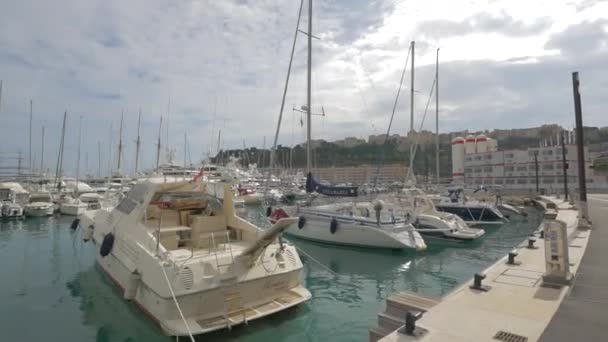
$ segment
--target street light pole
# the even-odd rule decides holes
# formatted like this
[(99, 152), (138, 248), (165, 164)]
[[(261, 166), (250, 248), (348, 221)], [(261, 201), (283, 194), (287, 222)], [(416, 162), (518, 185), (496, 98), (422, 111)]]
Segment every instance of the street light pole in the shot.
[(538, 195), (539, 191), (539, 177), (538, 170), (539, 172), (538, 159), (538, 151), (534, 151), (534, 155), (535, 171), (535, 176), (536, 192)]

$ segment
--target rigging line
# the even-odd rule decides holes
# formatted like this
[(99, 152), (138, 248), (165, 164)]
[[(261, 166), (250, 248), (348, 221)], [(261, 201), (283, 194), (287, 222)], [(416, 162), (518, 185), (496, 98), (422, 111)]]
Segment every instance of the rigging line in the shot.
[(379, 175), (381, 163), (384, 161), (385, 155), (385, 148), (387, 144), (389, 139), (390, 129), (391, 129), (398, 102), (404, 79), (411, 52), (411, 46), (410, 46), (402, 72), (398, 89), (395, 99), (390, 120), (384, 142), (381, 150), (382, 152), (380, 156), (380, 160), (378, 160), (377, 165), (376, 172), (374, 180), (374, 188), (376, 188)]
[[(427, 102), (422, 120), (418, 131), (420, 132), (421, 131), (425, 121), (433, 94), (435, 89), (436, 79), (437, 78), (435, 78), (431, 87), (431, 89)], [(413, 154), (412, 160), (415, 160), (418, 145), (419, 137), (420, 136), (416, 135), (414, 143), (414, 147), (412, 152)], [(412, 175), (413, 165), (410, 165), (410, 168), (408, 169), (407, 180), (408, 178), (409, 180)]]
[(335, 272), (328, 267), (323, 264), (319, 261), (317, 260), (309, 254), (304, 251), (299, 247), (296, 247), (297, 250), (318, 265), (323, 269), (333, 275), (337, 277), (341, 277), (341, 275)]

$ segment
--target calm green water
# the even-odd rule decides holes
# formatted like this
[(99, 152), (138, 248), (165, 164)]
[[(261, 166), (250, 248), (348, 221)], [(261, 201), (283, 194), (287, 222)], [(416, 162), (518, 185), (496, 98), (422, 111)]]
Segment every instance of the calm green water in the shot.
[[(367, 341), (369, 327), (375, 324), (377, 313), (383, 310), (385, 298), (395, 292), (406, 289), (433, 295), (445, 294), (504, 255), (537, 227), (541, 219), (539, 212), (533, 211), (527, 219), (517, 218), (500, 228), (491, 228), (481, 241), (470, 244), (432, 246), (424, 253), (409, 253), (387, 252), (327, 246), (298, 240), (293, 242), (301, 249), (305, 268), (302, 276), (314, 298), (307, 304), (233, 330), (200, 336), (198, 341)], [(142, 315), (136, 308), (125, 301), (107, 278), (96, 269), (92, 245), (82, 242), (80, 230), (73, 234), (69, 228), (72, 219), (66, 216), (0, 223), (0, 330), (3, 341), (125, 341), (136, 342), (175, 341), (162, 335), (160, 329)], [(242, 214), (255, 221), (260, 219), (260, 210), (251, 210)], [(317, 261), (332, 271), (318, 265)]]

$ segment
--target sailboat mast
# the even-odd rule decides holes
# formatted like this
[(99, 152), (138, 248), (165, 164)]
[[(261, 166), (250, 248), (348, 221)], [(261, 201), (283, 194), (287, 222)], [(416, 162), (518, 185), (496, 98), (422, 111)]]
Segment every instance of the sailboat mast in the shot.
[(118, 156), (117, 171), (120, 175), (121, 171), (121, 167), (122, 147), (123, 149), (122, 140), (122, 131), (123, 127), (124, 111), (122, 111), (121, 114), (121, 118), (119, 132), (119, 137), (118, 152)]
[(440, 182), (440, 162), (439, 155), (440, 150), (439, 127), (439, 48), (437, 48), (436, 65), (435, 95), (436, 105), (436, 146), (436, 180), (438, 186)]
[(102, 162), (101, 153), (101, 143), (102, 142), (98, 141), (98, 177), (101, 177)]
[(279, 116), (272, 149), (270, 157), (270, 167), (271, 169), (275, 166), (276, 152), (277, 145), (283, 114), (288, 86), (290, 78), (290, 74), (292, 66), (293, 58), (295, 50), (298, 33), (303, 5), (304, 0), (301, 0), (300, 3), (297, 22), (295, 31), (290, 58), (283, 94), (280, 110)]
[(40, 173), (43, 174), (44, 172), (44, 154), (45, 136), (45, 126), (42, 126), (41, 139), (41, 152), (40, 169)]
[(28, 166), (30, 170), (30, 174), (31, 173), (33, 168), (32, 161), (32, 131), (33, 111), (33, 100), (30, 99), (30, 108), (29, 127), (29, 152), (28, 156), (29, 158), (29, 162)]
[(2, 107), (2, 96), (3, 82), (4, 81), (0, 80), (0, 111)]
[(76, 177), (76, 192), (78, 192), (78, 185), (80, 173), (80, 168), (81, 148), (81, 141), (82, 121), (82, 116), (80, 116), (79, 119), (79, 126), (78, 141), (77, 156)]
[(184, 166), (183, 175), (185, 181), (186, 175), (186, 157), (187, 151), (186, 153), (187, 145), (187, 134), (185, 131), (184, 136), (184, 144), (183, 161), (183, 168)]
[(221, 134), (222, 130), (220, 128), (218, 133), (217, 148), (217, 153), (216, 158), (220, 159), (219, 158), (220, 152), (221, 152), (220, 150)]
[(413, 40), (411, 43), (411, 83), (410, 92), (411, 90), (410, 99), (410, 130), (409, 134), (410, 140), (410, 160), (409, 167), (411, 171), (408, 171), (408, 173), (413, 175), (414, 159), (414, 146), (415, 142), (414, 135), (414, 84), (415, 77), (414, 79), (415, 49), (415, 43)]
[(62, 134), (60, 142), (60, 147), (58, 157), (58, 163), (56, 173), (56, 184), (58, 189), (62, 188), (61, 187), (62, 170), (63, 156), (64, 144), (65, 134), (67, 115), (67, 109), (64, 113), (62, 128)]
[(311, 81), (312, 47), (312, 0), (309, 0), (308, 17), (308, 27), (307, 38), (308, 42), (307, 67), (307, 175), (311, 174), (312, 170), (312, 166), (311, 164), (312, 160), (311, 135), (311, 112), (312, 108), (311, 89)]
[(136, 147), (135, 164), (135, 174), (137, 174), (138, 170), (139, 157), (140, 143), (141, 143), (140, 136), (141, 116), (141, 107), (139, 110), (138, 122), (137, 131)]
[(160, 118), (159, 130), (157, 146), (156, 163), (156, 169), (158, 172), (160, 158), (161, 144), (162, 125), (162, 114)]

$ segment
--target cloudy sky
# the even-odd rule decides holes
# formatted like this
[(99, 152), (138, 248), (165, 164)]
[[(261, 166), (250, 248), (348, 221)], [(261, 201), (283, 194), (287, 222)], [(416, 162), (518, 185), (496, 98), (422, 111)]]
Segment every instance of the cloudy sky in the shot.
[[(66, 168), (71, 174), (75, 171), (79, 119), (83, 120), (82, 165), (91, 173), (97, 173), (99, 143), (104, 173), (108, 168), (109, 152), (115, 160), (120, 115), (124, 111), (125, 160), (123, 170), (130, 171), (134, 168), (134, 143), (138, 112), (142, 110), (142, 165), (153, 166), (160, 115), (164, 121), (162, 143), (166, 144), (169, 121), (169, 144), (175, 147), (178, 161), (182, 159), (185, 132), (188, 136), (190, 157), (193, 161), (217, 147), (217, 133), (222, 129), (222, 145), (227, 148), (255, 145), (272, 144), (300, 1), (255, 0), (190, 1), (128, 0), (64, 0), (59, 3), (39, 0), (2, 1), (0, 13), (0, 78), (4, 84), (0, 112), (1, 153), (22, 151), (27, 160), (29, 101), (33, 99), (34, 125), (34, 159), (40, 164), (41, 126), (46, 126), (45, 168), (55, 169), (63, 111), (67, 110)], [(527, 127), (551, 123), (573, 126), (571, 71), (580, 71), (585, 125), (608, 126), (608, 1), (594, 0), (457, 0), (447, 1), (409, 0), (315, 0), (312, 32), (321, 39), (313, 41), (313, 111), (320, 112), (323, 107), (327, 117), (314, 117), (312, 137), (331, 140), (348, 136), (364, 136), (385, 132), (410, 42), (416, 40), (416, 128), (420, 125), (434, 76), (435, 50), (440, 47), (440, 131)], [(291, 109), (305, 103), (306, 36), (299, 34), (280, 143), (301, 142), (305, 134), (299, 124), (300, 115)], [(398, 106), (393, 132), (406, 133), (409, 123), (409, 73)], [(423, 126), (428, 129), (434, 128), (434, 106)], [(305, 14), (300, 27), (308, 29)]]

